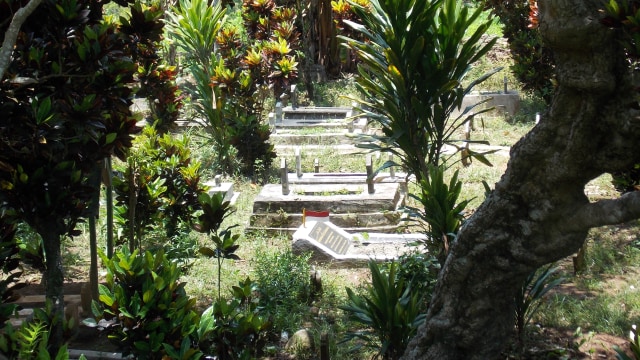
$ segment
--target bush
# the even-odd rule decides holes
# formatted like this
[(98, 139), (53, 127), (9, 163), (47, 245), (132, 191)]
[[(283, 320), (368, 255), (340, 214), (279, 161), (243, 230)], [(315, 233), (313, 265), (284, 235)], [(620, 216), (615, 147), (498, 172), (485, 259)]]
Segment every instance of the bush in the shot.
[(266, 333), (271, 325), (269, 321), (259, 313), (259, 297), (255, 297), (256, 284), (248, 278), (232, 288), (233, 298), (229, 301), (219, 298), (202, 314), (197, 332), (200, 348), (209, 353), (215, 354), (221, 359), (235, 359), (256, 358), (262, 354), (265, 343)]
[(178, 281), (182, 273), (176, 264), (169, 261), (162, 250), (154, 254), (146, 252), (140, 256), (136, 250), (132, 253), (124, 248), (110, 259), (101, 253), (101, 259), (108, 271), (105, 285), (100, 284), (99, 288), (100, 294), (98, 303), (94, 301), (92, 308), (94, 315), (99, 318), (103, 317), (111, 322), (108, 338), (123, 348), (123, 355), (133, 355), (138, 359), (159, 359), (171, 352), (178, 352), (195, 356), (199, 351), (192, 345), (195, 339), (199, 316), (194, 309), (196, 300), (188, 297), (184, 289), (185, 284)]
[(511, 69), (518, 79), (523, 85), (523, 89), (531, 91), (544, 99), (546, 103), (550, 102), (554, 89), (553, 81), (554, 77), (554, 63), (549, 50), (543, 46), (542, 38), (539, 31), (530, 21), (530, 14), (532, 10), (528, 1), (483, 0), (485, 7), (492, 9), (493, 13), (499, 17), (504, 26), (503, 35), (508, 39), (510, 52), (514, 60), (514, 64)]
[[(188, 137), (175, 138), (169, 134), (159, 136), (153, 127), (145, 127), (143, 134), (137, 137), (129, 155), (126, 167), (119, 167), (123, 177), (114, 177), (113, 182), (117, 206), (116, 219), (122, 230), (121, 239), (140, 242), (144, 234), (161, 225), (166, 237), (170, 239), (186, 229), (190, 229), (194, 218), (193, 213), (200, 208), (198, 197), (204, 190), (200, 183), (200, 163), (191, 159)], [(130, 206), (133, 201), (135, 209)]]
[(346, 312), (351, 320), (366, 326), (364, 330), (348, 332), (345, 336), (345, 341), (359, 339), (365, 341), (365, 346), (378, 350), (378, 355), (384, 359), (399, 359), (404, 352), (410, 340), (416, 332), (418, 327), (425, 321), (426, 315), (421, 313), (422, 296), (417, 292), (412, 292), (410, 284), (398, 278), (398, 264), (394, 262), (388, 265), (388, 271), (382, 271), (376, 262), (370, 260), (369, 265), (372, 277), (372, 284), (367, 287), (364, 294), (359, 295), (347, 287), (348, 303), (340, 308)]
[(437, 280), (438, 273), (440, 269), (440, 265), (437, 258), (421, 252), (412, 252), (400, 256), (395, 262), (385, 264), (383, 269), (388, 273), (392, 265), (396, 266), (396, 283), (403, 282), (411, 288), (411, 292), (415, 294), (420, 294), (423, 299), (421, 306), (422, 311), (426, 312), (432, 294)]
[(255, 279), (265, 312), (271, 317), (275, 330), (280, 331), (284, 330), (293, 332), (297, 331), (296, 314), (306, 313), (306, 308), (311, 299), (310, 267), (309, 262), (311, 254), (299, 255), (294, 254), (290, 249), (271, 251), (257, 251), (256, 256), (256, 262), (254, 266)]

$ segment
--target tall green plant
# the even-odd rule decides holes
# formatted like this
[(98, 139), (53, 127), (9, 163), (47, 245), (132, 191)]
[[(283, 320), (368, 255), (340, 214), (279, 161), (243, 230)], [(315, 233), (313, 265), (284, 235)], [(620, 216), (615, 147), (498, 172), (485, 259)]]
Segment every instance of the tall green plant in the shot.
[(349, 48), (353, 50), (361, 62), (358, 68), (357, 86), (365, 95), (364, 99), (352, 99), (360, 104), (367, 117), (381, 128), (383, 134), (366, 136), (360, 147), (393, 153), (399, 158), (402, 165), (420, 181), (428, 176), (428, 164), (439, 165), (445, 143), (453, 143), (455, 133), (471, 116), (472, 107), (465, 108), (460, 116), (451, 118), (453, 111), (461, 107), (463, 99), (473, 88), (498, 70), (494, 70), (471, 82), (469, 86), (463, 87), (462, 82), (471, 66), (491, 49), (496, 39), (485, 41), (482, 36), (490, 25), (490, 21), (483, 22), (470, 34), (467, 29), (480, 17), (482, 9), (470, 10), (462, 2), (454, 0), (372, 0), (367, 8), (352, 1), (351, 7), (363, 24), (344, 21), (356, 31), (364, 36), (364, 41), (341, 37)]
[(440, 265), (444, 265), (450, 244), (454, 241), (464, 219), (464, 211), (470, 200), (459, 201), (462, 185), (458, 178), (458, 171), (455, 171), (447, 184), (444, 177), (445, 167), (429, 165), (429, 177), (420, 180), (419, 195), (409, 194), (420, 204), (421, 208), (408, 207), (409, 214), (423, 221), (425, 228), (424, 232), (427, 237), (425, 244), (429, 253), (437, 256)]
[(215, 148), (217, 159), (216, 164), (219, 172), (233, 173), (233, 165), (231, 140), (223, 112), (224, 102), (219, 87), (213, 86), (212, 80), (216, 74), (216, 69), (222, 61), (216, 50), (216, 37), (226, 21), (226, 9), (217, 4), (209, 7), (209, 2), (205, 0), (181, 0), (168, 14), (166, 25), (167, 34), (185, 54), (185, 64), (189, 71), (193, 75), (194, 83), (186, 87), (186, 91), (191, 97), (194, 103), (193, 109), (205, 126)]
[(224, 193), (215, 193), (211, 195), (204, 193), (199, 195), (198, 200), (202, 208), (202, 213), (198, 216), (198, 220), (194, 227), (197, 231), (208, 234), (213, 243), (214, 248), (204, 246), (199, 249), (200, 254), (210, 257), (216, 257), (218, 264), (218, 301), (221, 297), (221, 270), (224, 259), (240, 259), (234, 252), (240, 247), (236, 243), (240, 235), (238, 234), (233, 234), (231, 230), (238, 225), (232, 225), (224, 229), (220, 229), (222, 222), (234, 212), (231, 207), (229, 201), (224, 201)]
[(349, 288), (346, 289), (348, 298), (347, 304), (339, 307), (346, 312), (351, 320), (366, 326), (365, 330), (349, 332), (345, 335), (345, 341), (353, 339), (360, 339), (364, 341), (366, 346), (376, 349), (379, 356), (385, 359), (399, 359), (404, 352), (410, 340), (416, 332), (418, 327), (426, 320), (426, 314), (420, 314), (422, 307), (421, 294), (411, 291), (410, 284), (405, 283), (403, 279), (397, 279), (397, 271), (398, 265), (394, 263), (390, 264), (387, 272), (382, 272), (378, 264), (374, 261), (369, 261), (369, 267), (373, 281), (365, 290), (365, 294), (359, 295)]

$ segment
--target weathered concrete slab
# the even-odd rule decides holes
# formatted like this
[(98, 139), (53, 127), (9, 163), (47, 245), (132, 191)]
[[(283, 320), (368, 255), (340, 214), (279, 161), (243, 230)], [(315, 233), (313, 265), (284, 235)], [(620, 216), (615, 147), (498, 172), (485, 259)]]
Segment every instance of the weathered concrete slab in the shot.
[(350, 107), (297, 107), (287, 106), (282, 108), (283, 121), (290, 120), (336, 120), (350, 118), (353, 114), (353, 109)]
[(396, 211), (404, 202), (404, 195), (400, 190), (399, 183), (380, 183), (375, 185), (375, 193), (369, 195), (365, 184), (292, 184), (289, 195), (282, 195), (282, 186), (278, 184), (267, 184), (254, 200), (253, 213), (274, 213), (278, 211), (289, 213), (302, 213), (303, 208), (318, 210), (329, 210), (332, 214), (343, 213), (370, 213), (376, 211)]
[(405, 253), (409, 252), (416, 248), (412, 245), (417, 241), (424, 239), (424, 235), (404, 234), (370, 234), (364, 235), (360, 233), (351, 234), (331, 222), (308, 222), (303, 226), (299, 227), (293, 235), (292, 248), (294, 253), (302, 253), (311, 252), (311, 260), (327, 264), (332, 267), (348, 268), (353, 267), (364, 267), (370, 260), (381, 261), (390, 261)]
[[(399, 211), (388, 211), (386, 212), (356, 213), (338, 214), (331, 214), (330, 218), (331, 222), (343, 228), (348, 231), (360, 231), (364, 228), (374, 231), (378, 231), (383, 232), (396, 230), (403, 219), (403, 214)], [(251, 226), (255, 228), (265, 228), (283, 230), (291, 232), (295, 231), (302, 223), (302, 213), (290, 214), (282, 212), (275, 213), (261, 214), (252, 214), (250, 220)]]
[(229, 182), (221, 182), (217, 184), (215, 180), (211, 180), (204, 183), (207, 188), (209, 196), (211, 196), (216, 193), (224, 193), (224, 201), (229, 201), (232, 205), (236, 203), (238, 196), (239, 198), (239, 193), (234, 193), (233, 183)]
[(472, 110), (472, 112), (476, 112), (479, 110), (493, 107), (495, 108), (491, 113), (495, 116), (504, 116), (507, 114), (510, 116), (517, 114), (520, 108), (520, 97), (518, 91), (508, 91), (507, 93), (503, 92), (474, 92), (464, 97), (460, 111), (455, 111), (452, 115), (452, 117), (458, 116), (467, 106), (471, 106), (487, 99), (488, 101)]

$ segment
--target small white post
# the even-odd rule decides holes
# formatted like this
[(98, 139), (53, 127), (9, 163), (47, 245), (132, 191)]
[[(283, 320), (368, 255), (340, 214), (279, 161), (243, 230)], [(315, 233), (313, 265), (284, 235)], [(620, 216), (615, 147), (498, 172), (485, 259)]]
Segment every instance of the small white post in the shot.
[(315, 173), (319, 173), (320, 171), (319, 159), (317, 158), (315, 158), (314, 161), (314, 169)]
[(215, 187), (220, 187), (221, 185), (221, 175), (215, 175), (214, 179), (214, 183)]
[(296, 167), (296, 174), (298, 178), (302, 177), (301, 158), (301, 151), (299, 147), (295, 149)]
[(283, 115), (282, 102), (278, 101), (275, 106), (275, 122), (278, 123), (282, 123), (283, 119)]
[(286, 159), (282, 158), (281, 160), (280, 171), (281, 178), (282, 192), (283, 195), (288, 195), (289, 193), (288, 172)]

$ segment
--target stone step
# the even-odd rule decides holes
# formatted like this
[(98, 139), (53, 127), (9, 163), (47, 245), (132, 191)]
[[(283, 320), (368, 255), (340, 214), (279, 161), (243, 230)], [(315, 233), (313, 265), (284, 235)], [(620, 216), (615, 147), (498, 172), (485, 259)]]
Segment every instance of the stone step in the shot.
[[(24, 295), (20, 297), (16, 301), (12, 302), (23, 307), (41, 307), (45, 305), (45, 295)], [(65, 294), (64, 297), (65, 304), (78, 303), (78, 305), (81, 301), (81, 294)]]
[[(385, 212), (361, 213), (353, 213), (341, 214), (331, 213), (330, 218), (331, 222), (343, 228), (359, 231), (374, 231), (374, 229), (392, 229), (397, 230), (402, 223), (405, 216), (403, 212), (399, 211), (387, 211)], [(302, 225), (302, 214), (290, 214), (280, 213), (258, 214), (253, 213), (250, 219), (250, 227), (255, 229), (278, 228), (296, 229)]]

